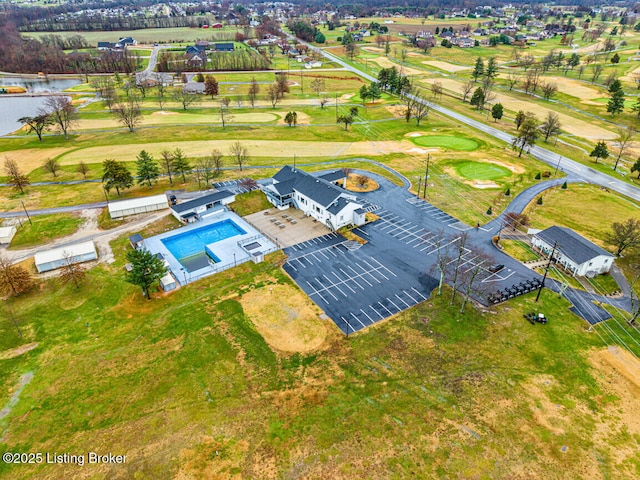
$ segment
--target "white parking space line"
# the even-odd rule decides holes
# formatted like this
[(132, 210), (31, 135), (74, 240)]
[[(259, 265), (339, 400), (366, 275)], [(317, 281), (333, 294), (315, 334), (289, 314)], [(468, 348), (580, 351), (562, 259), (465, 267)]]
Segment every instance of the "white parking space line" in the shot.
[(353, 268), (349, 265), (347, 265), (347, 269), (348, 267), (356, 276), (360, 278), (371, 287), (374, 286), (365, 278), (360, 276), (360, 274)]
[(428, 299), (413, 287), (410, 288), (423, 299), (423, 301)]
[(362, 327), (363, 328), (367, 327), (361, 322), (359, 318), (354, 315), (353, 312), (350, 312), (350, 313), (353, 317)]
[(397, 275), (385, 266), (380, 263), (377, 259), (373, 258), (371, 259), (376, 262), (379, 266), (381, 268), (385, 269), (387, 272), (395, 277), (397, 277)]
[(403, 290), (401, 291), (410, 298), (414, 303), (415, 304), (419, 303), (418, 302), (418, 301), (414, 299), (410, 294), (409, 296), (409, 293)]
[[(352, 289), (350, 285), (348, 283), (344, 283), (344, 284), (352, 293), (356, 293), (356, 291)], [(342, 281), (342, 279), (334, 272), (331, 273), (340, 281)]]
[(341, 281), (337, 283), (332, 282), (327, 276), (323, 274), (323, 276), (331, 285), (331, 286), (327, 288), (335, 288), (341, 293), (342, 293), (345, 298), (348, 298), (348, 295), (340, 288), (339, 288), (338, 284), (343, 284), (347, 281)]
[(385, 310), (389, 313), (390, 316), (393, 315), (391, 311), (385, 306), (380, 302), (378, 302), (378, 306), (379, 305)]
[(399, 313), (402, 309), (397, 306), (389, 296), (387, 299), (398, 311)]
[(374, 321), (364, 310), (360, 309), (361, 312), (373, 323), (374, 323)]
[(379, 312), (375, 309), (374, 309), (372, 305), (369, 305), (369, 308), (374, 312), (381, 318), (379, 319), (384, 319), (385, 317)]
[[(362, 290), (364, 290), (364, 287), (359, 284), (356, 280), (352, 278), (352, 282), (356, 285)], [(344, 277), (349, 277), (349, 274), (342, 269), (343, 268), (338, 267), (338, 269), (346, 276)]]
[(408, 309), (411, 306), (405, 302), (401, 297), (396, 294), (394, 294), (396, 298), (406, 305)]

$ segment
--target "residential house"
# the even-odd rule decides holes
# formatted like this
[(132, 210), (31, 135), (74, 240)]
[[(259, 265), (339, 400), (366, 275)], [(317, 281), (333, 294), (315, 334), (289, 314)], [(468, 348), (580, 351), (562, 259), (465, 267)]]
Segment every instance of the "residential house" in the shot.
[(361, 225), (365, 223), (365, 213), (356, 196), (337, 186), (335, 182), (344, 182), (345, 174), (339, 171), (332, 171), (324, 175), (314, 176), (297, 168), (286, 166), (273, 176), (272, 183), (261, 185), (261, 188), (271, 203), (279, 209), (296, 208), (326, 225), (332, 231), (348, 225)]
[(99, 51), (104, 51), (117, 49), (116, 44), (111, 42), (98, 42), (97, 47)]
[(215, 43), (214, 46), (214, 50), (217, 52), (230, 52), (234, 51), (234, 43), (232, 42), (226, 42), (224, 43)]
[(554, 245), (555, 249), (552, 260), (562, 265), (575, 276), (583, 276), (592, 277), (596, 275), (609, 272), (614, 260), (614, 256), (605, 250), (589, 241), (572, 230), (564, 227), (553, 226), (532, 235), (531, 243), (547, 256), (551, 255)]
[(168, 73), (154, 72), (142, 71), (135, 74), (136, 85), (142, 85), (148, 87), (155, 87), (159, 85), (166, 86), (172, 86), (174, 82), (174, 78), (172, 74)]
[(136, 40), (129, 36), (128, 37), (124, 37), (120, 38), (116, 45), (117, 46), (124, 48), (126, 46), (133, 46), (137, 44)]

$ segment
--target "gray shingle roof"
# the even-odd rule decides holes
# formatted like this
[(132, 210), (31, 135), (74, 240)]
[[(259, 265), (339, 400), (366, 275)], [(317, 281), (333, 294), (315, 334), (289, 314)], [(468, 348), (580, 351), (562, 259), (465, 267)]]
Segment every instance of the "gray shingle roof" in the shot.
[(563, 255), (579, 265), (596, 257), (601, 255), (605, 255), (613, 258), (613, 255), (578, 234), (572, 230), (564, 227), (552, 226), (534, 235), (550, 245), (557, 241), (557, 248)]
[(329, 172), (318, 175), (318, 178), (320, 178), (330, 182), (334, 182), (338, 180), (344, 179), (346, 177), (345, 173), (341, 170), (334, 170)]
[(287, 188), (291, 188), (326, 208), (330, 206), (344, 191), (335, 185), (321, 178), (317, 178), (304, 171), (298, 169), (294, 169), (290, 166), (284, 166), (273, 178), (278, 182), (274, 184), (279, 193), (283, 194), (278, 187), (278, 183), (293, 182), (292, 187), (287, 186)]
[(339, 199), (332, 204), (327, 208), (327, 211), (334, 215), (336, 215), (337, 214), (351, 202), (343, 197), (340, 197)]
[(176, 213), (181, 213), (207, 204), (214, 203), (221, 200), (235, 195), (233, 193), (227, 190), (221, 190), (214, 193), (181, 203), (171, 207)]

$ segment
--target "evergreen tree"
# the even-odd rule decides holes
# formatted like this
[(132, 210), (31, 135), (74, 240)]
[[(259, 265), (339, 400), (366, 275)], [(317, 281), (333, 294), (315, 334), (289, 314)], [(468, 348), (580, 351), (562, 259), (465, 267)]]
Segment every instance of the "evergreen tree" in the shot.
[(498, 74), (498, 66), (496, 62), (495, 57), (490, 57), (487, 64), (485, 71), (485, 76), (488, 78), (495, 78)]
[(370, 95), (369, 91), (369, 87), (366, 85), (362, 85), (359, 91), (360, 98), (361, 96), (363, 107), (365, 104), (367, 99)]
[(630, 169), (632, 173), (634, 172), (638, 172), (638, 178), (640, 178), (640, 156), (636, 161), (631, 167), (631, 169)]
[(534, 145), (539, 136), (538, 127), (538, 122), (535, 116), (531, 114), (528, 114), (522, 123), (517, 135), (514, 139), (512, 145), (515, 150), (519, 150), (519, 156), (520, 158), (525, 148), (530, 147)]
[(157, 282), (166, 274), (167, 270), (162, 261), (155, 255), (145, 249), (134, 249), (127, 252), (127, 260), (131, 265), (131, 271), (126, 273), (126, 281), (142, 288), (145, 296), (149, 299), (149, 289), (153, 283)]
[(374, 104), (376, 99), (380, 99), (382, 95), (379, 84), (376, 82), (372, 82), (370, 86), (368, 91), (368, 95), (373, 101)]
[(108, 193), (113, 188), (115, 188), (119, 197), (120, 195), (120, 189), (129, 189), (133, 184), (133, 177), (131, 173), (122, 162), (118, 162), (112, 159), (103, 160), (103, 172), (102, 181), (104, 184), (104, 188)]
[(485, 95), (483, 89), (480, 87), (478, 87), (473, 94), (470, 100), (470, 104), (476, 106), (478, 110), (479, 109), (484, 105), (485, 99)]
[(181, 174), (183, 179), (183, 183), (187, 182), (186, 181), (186, 173), (188, 173), (192, 170), (189, 162), (184, 153), (180, 148), (176, 148), (173, 152), (173, 161), (172, 163), (173, 171)]
[(496, 121), (502, 118), (504, 109), (501, 103), (496, 103), (498, 104), (493, 105), (491, 112), (495, 122)]
[(478, 78), (482, 77), (484, 75), (485, 71), (483, 59), (479, 56), (476, 61), (472, 75), (475, 81), (477, 82)]
[(606, 142), (602, 140), (598, 142), (596, 146), (590, 154), (590, 157), (595, 157), (595, 162), (598, 163), (598, 159), (600, 158), (605, 159), (609, 156), (609, 153)]
[(607, 112), (611, 113), (613, 117), (617, 114), (622, 112), (624, 108), (624, 103), (625, 99), (623, 90), (622, 89), (622, 85), (619, 79), (615, 79), (610, 85), (608, 91), (610, 98), (607, 104)]
[(516, 129), (518, 130), (524, 121), (526, 117), (526, 115), (524, 111), (522, 110), (520, 110), (516, 115), (514, 120), (516, 125)]
[(142, 184), (148, 182), (150, 189), (152, 186), (152, 180), (157, 180), (160, 174), (159, 167), (151, 155), (144, 150), (143, 150), (138, 154), (136, 163), (137, 167), (137, 183)]

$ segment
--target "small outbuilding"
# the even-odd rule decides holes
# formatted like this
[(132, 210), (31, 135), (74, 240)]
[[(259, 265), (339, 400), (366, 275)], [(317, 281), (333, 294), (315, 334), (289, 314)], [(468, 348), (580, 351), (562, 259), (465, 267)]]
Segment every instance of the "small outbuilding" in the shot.
[(64, 266), (67, 262), (74, 263), (81, 263), (98, 259), (98, 255), (93, 241), (81, 243), (58, 248), (38, 253), (34, 255), (36, 269), (40, 273), (56, 269)]
[(570, 229), (563, 227), (553, 226), (533, 234), (531, 242), (536, 247), (546, 256), (550, 256), (555, 244), (555, 252), (552, 260), (563, 266), (574, 275), (592, 277), (596, 275), (609, 272), (615, 257), (605, 250), (586, 239)]
[(190, 223), (201, 220), (204, 217), (213, 213), (219, 212), (224, 210), (226, 205), (235, 201), (235, 193), (225, 189), (204, 196), (175, 205), (171, 207), (172, 213), (177, 220), (186, 223)]
[(137, 233), (129, 237), (130, 245), (131, 243), (132, 248), (137, 249), (143, 245), (144, 240), (141, 234)]
[(170, 272), (168, 272), (165, 276), (161, 278), (160, 283), (161, 288), (166, 292), (173, 290), (177, 288), (178, 284), (176, 280)]
[(169, 208), (168, 201), (166, 195), (163, 194), (137, 198), (113, 202), (110, 202), (108, 206), (109, 213), (111, 218), (120, 218), (125, 216), (156, 211), (162, 209)]
[(4, 244), (6, 245), (10, 244), (17, 231), (16, 226), (10, 226), (6, 227), (0, 227), (0, 244)]

